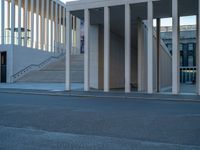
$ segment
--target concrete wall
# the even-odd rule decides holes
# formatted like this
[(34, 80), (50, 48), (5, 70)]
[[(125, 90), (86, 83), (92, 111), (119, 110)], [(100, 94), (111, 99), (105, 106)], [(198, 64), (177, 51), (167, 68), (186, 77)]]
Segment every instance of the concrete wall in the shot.
[(124, 43), (124, 38), (121, 37), (115, 34), (111, 33), (110, 36), (110, 88), (124, 88), (125, 80), (125, 60)]
[(90, 48), (90, 73), (89, 77), (90, 75), (89, 81), (90, 79), (90, 88), (93, 88), (98, 89), (99, 86), (98, 77), (99, 79), (98, 75), (99, 77), (99, 72), (98, 68), (99, 64), (98, 61), (99, 63), (99, 43), (98, 39), (99, 35), (99, 30), (98, 26), (95, 26), (91, 25), (90, 28), (89, 36), (90, 40), (89, 46)]
[(167, 88), (172, 86), (172, 59), (171, 55), (167, 50), (166, 52), (167, 47), (163, 44), (165, 43), (161, 43), (160, 48), (161, 50), (162, 48), (160, 55), (160, 61), (161, 59), (160, 64), (160, 85), (161, 91), (163, 88)]
[(10, 77), (14, 74), (20, 71), (28, 66), (32, 64), (36, 64), (37, 65), (44, 61), (52, 56), (56, 56), (60, 55), (58, 53), (54, 53), (46, 52), (41, 50), (33, 49), (25, 47), (19, 46), (13, 45), (15, 46), (9, 45), (0, 45), (0, 51), (6, 51), (7, 53), (7, 82), (10, 82)]
[[(138, 29), (138, 34), (137, 39), (132, 39), (132, 44), (134, 40), (138, 40), (137, 44), (132, 45), (131, 54), (131, 83), (138, 86), (138, 90), (143, 92), (147, 91), (147, 33), (147, 29), (145, 25), (141, 23)], [(91, 49), (90, 56), (90, 87), (97, 89), (103, 89), (104, 63), (104, 34), (102, 26), (91, 26), (90, 33), (90, 51)], [(110, 32), (110, 89), (124, 88), (125, 68), (124, 43), (124, 38), (119, 36), (116, 34)], [(172, 63), (171, 56), (163, 42), (161, 42), (160, 49), (161, 50), (160, 55), (160, 87), (165, 88), (171, 86), (171, 75)], [(157, 40), (155, 35), (154, 37), (153, 45), (154, 47), (153, 65), (154, 72), (153, 70), (154, 76), (154, 90), (156, 90), (157, 82), (157, 55), (156, 44)]]
[(98, 88), (102, 90), (104, 85), (102, 84), (104, 84), (103, 79), (104, 81), (104, 33), (103, 35), (104, 31), (102, 26), (99, 26), (99, 40), (98, 38), (99, 44), (99, 51), (98, 64), (99, 62), (98, 70), (99, 70), (98, 74), (99, 74), (98, 78), (99, 86)]
[[(124, 38), (112, 33), (110, 33), (110, 88), (123, 88), (124, 86), (124, 66), (125, 62), (124, 57)], [(103, 89), (104, 69), (104, 36), (103, 27), (100, 26), (99, 29), (99, 48), (98, 46), (99, 50), (98, 64), (99, 62), (98, 71), (98, 81), (99, 79), (98, 89)]]
[[(168, 88), (172, 86), (172, 58), (171, 54), (170, 54), (168, 49), (162, 40), (160, 42), (160, 56), (159, 54), (160, 60), (160, 68), (159, 66), (160, 74), (160, 86), (161, 92), (163, 88), (164, 89)], [(154, 88), (155, 92), (157, 88), (157, 57), (157, 39), (155, 35), (154, 37), (154, 68)]]
[(138, 25), (138, 73), (137, 71), (138, 75), (138, 91), (143, 92), (147, 91), (147, 44), (144, 43), (147, 43), (147, 34), (146, 30), (147, 31), (146, 27), (141, 23), (143, 22), (139, 22)]
[(13, 74), (13, 46), (11, 45), (0, 45), (0, 52), (7, 52), (7, 82), (10, 82), (10, 78)]
[(18, 46), (14, 46), (13, 53), (13, 65), (14, 67), (13, 72), (14, 74), (28, 66), (32, 64), (37, 64), (35, 65), (39, 64), (45, 60), (51, 57), (52, 56), (56, 56), (59, 54), (57, 53), (52, 53), (40, 50), (34, 49)]
[[(138, 74), (138, 90), (142, 92), (146, 92), (147, 90), (147, 39), (147, 29), (145, 25), (141, 23), (139, 23), (138, 30)], [(163, 42), (161, 40), (160, 49), (160, 89), (170, 87), (172, 83), (172, 58), (167, 48)], [(153, 81), (153, 85), (155, 91), (157, 87), (157, 48), (156, 42), (157, 40), (155, 35), (154, 34), (153, 47), (154, 48), (153, 51), (154, 51), (153, 60), (154, 65), (153, 68), (154, 71), (152, 72), (154, 73), (153, 77), (154, 83)]]

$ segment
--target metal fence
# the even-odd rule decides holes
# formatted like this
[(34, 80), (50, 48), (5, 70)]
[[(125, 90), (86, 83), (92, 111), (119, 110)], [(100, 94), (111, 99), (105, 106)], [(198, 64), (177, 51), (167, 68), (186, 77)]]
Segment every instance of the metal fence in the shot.
[(196, 82), (196, 67), (180, 67), (180, 81), (181, 83), (190, 84), (195, 84)]

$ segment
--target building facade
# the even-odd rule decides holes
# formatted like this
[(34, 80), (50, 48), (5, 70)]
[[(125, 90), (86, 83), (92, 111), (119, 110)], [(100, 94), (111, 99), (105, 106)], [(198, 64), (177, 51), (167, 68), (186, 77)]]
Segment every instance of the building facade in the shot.
[[(1, 63), (1, 76), (0, 81), (10, 83), (15, 82), (19, 78), (28, 72), (37, 68), (40, 69), (44, 64), (46, 60), (52, 58), (60, 56), (60, 54), (64, 54), (66, 50), (66, 9), (65, 4), (60, 1), (54, 0), (1, 0), (0, 3), (0, 29), (0, 53), (2, 62)], [(72, 53), (80, 53), (80, 49), (81, 45), (80, 40), (80, 31), (81, 21), (74, 16), (72, 16), (72, 26), (71, 24), (72, 29), (71, 33), (72, 39), (71, 49)], [(33, 67), (36, 63), (38, 67)]]
[[(64, 4), (60, 1), (52, 0), (1, 0), (1, 42), (0, 51), (6, 52), (7, 72), (7, 81), (12, 83), (19, 74), (19, 70), (25, 70), (29, 64), (24, 62), (32, 62), (36, 61), (38, 63), (53, 56), (58, 57), (59, 54), (65, 54), (66, 64), (65, 82), (67, 91), (71, 90), (71, 79), (70, 75), (72, 54), (79, 46), (82, 51), (84, 46), (84, 91), (88, 91), (92, 89), (102, 90), (106, 92), (117, 89), (121, 89), (128, 93), (134, 90), (141, 92), (151, 93), (163, 91), (168, 88), (172, 94), (180, 94), (180, 77), (179, 24), (180, 16), (186, 16), (197, 15), (197, 32), (200, 28), (199, 20), (200, 6), (199, 0), (193, 0), (193, 2), (186, 0), (82, 0), (71, 2)], [(172, 29), (172, 52), (171, 55), (167, 47), (161, 39), (160, 29), (160, 19), (168, 17), (172, 17), (173, 22)], [(195, 81), (197, 82), (196, 93), (200, 94), (199, 74), (200, 70), (200, 57), (199, 48), (200, 44), (197, 44), (195, 57), (196, 71)], [(81, 26), (82, 22), (84, 25), (84, 38), (79, 39), (75, 32), (79, 30), (77, 33), (81, 33)], [(153, 22), (156, 18), (156, 29), (154, 31)], [(10, 17), (6, 23), (4, 15)], [(197, 38), (196, 44), (200, 42), (200, 38)], [(7, 37), (11, 40), (6, 41)], [(78, 20), (72, 18), (78, 18)]]
[[(112, 63), (112, 38), (113, 40), (112, 33), (118, 34), (124, 41), (123, 45), (124, 49), (124, 55), (120, 55), (124, 58), (124, 63), (122, 68), (124, 75), (123, 74), (125, 92), (130, 92), (132, 84), (137, 83), (137, 90), (143, 89), (148, 93), (152, 93), (156, 91), (159, 91), (162, 83), (165, 78), (161, 75), (166, 69), (169, 73), (166, 77), (170, 77), (167, 82), (171, 81), (172, 93), (177, 95), (180, 91), (180, 67), (179, 36), (179, 24), (180, 16), (199, 15), (199, 0), (194, 0), (192, 3), (187, 0), (160, 0), (156, 1), (148, 0), (141, 0), (136, 1), (132, 0), (124, 1), (96, 1), (86, 0), (84, 1), (80, 1), (72, 2), (67, 4), (67, 9), (69, 13), (75, 15), (80, 18), (84, 19), (86, 25), (85, 30), (86, 37), (85, 41), (86, 49), (85, 58), (89, 60), (90, 44), (91, 40), (88, 35), (92, 25), (98, 28), (104, 27), (99, 33), (104, 31), (103, 37), (104, 41), (103, 42), (103, 88), (105, 92), (109, 91), (112, 87), (112, 81), (114, 77), (112, 77), (113, 68)], [(160, 40), (154, 41), (153, 19), (157, 19), (157, 39), (160, 39), (160, 18), (166, 18), (171, 16), (173, 21), (172, 30), (172, 51), (173, 49), (171, 60), (167, 57), (159, 58), (161, 53)], [(138, 40), (142, 36), (138, 34), (139, 28), (136, 27), (141, 22), (145, 22), (147, 40), (142, 39)], [(85, 60), (85, 91), (89, 90), (90, 85), (89, 76), (89, 67), (88, 69), (89, 62)], [(198, 65), (199, 59), (198, 47), (197, 50), (196, 56), (197, 72), (196, 80), (197, 82), (197, 93), (199, 93), (199, 81), (198, 73), (199, 69)], [(166, 65), (171, 63), (171, 68)], [(133, 72), (137, 72), (135, 78)], [(165, 70), (160, 71), (164, 66)], [(71, 82), (67, 81), (67, 86)], [(146, 51), (142, 52), (145, 48), (146, 46)], [(138, 61), (133, 62), (136, 58)], [(135, 63), (137, 67), (133, 67)], [(146, 73), (146, 76), (141, 76)], [(198, 18), (197, 23), (198, 25)]]
[[(180, 53), (180, 82), (185, 84), (186, 83), (192, 84), (196, 84), (196, 39), (197, 41), (196, 34), (196, 25), (183, 25), (185, 26), (180, 26), (180, 40), (179, 45), (180, 45), (179, 49)], [(172, 54), (172, 28), (170, 27), (161, 27), (161, 38), (168, 48), (171, 54)]]

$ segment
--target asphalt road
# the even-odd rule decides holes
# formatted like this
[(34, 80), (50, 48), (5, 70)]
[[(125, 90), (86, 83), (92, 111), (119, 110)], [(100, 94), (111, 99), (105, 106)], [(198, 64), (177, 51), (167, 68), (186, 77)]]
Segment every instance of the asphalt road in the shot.
[(81, 97), (57, 96), (22, 94), (12, 94), (0, 93), (0, 150), (87, 150), (200, 150), (200, 102), (163, 101), (162, 100), (144, 99), (103, 98)]

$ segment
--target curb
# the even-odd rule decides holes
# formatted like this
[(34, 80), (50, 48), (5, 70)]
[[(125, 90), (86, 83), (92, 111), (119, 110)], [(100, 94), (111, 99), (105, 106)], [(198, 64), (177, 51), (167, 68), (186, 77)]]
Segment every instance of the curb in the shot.
[[(41, 95), (52, 96), (64, 96), (79, 97), (102, 98), (115, 98), (130, 99), (134, 99), (151, 100), (163, 101), (186, 102), (196, 102), (200, 103), (200, 97), (199, 100), (198, 100), (191, 98), (181, 98), (175, 97), (177, 98), (169, 97), (157, 97), (157, 95), (153, 95), (153, 97), (139, 96), (132, 96), (124, 95), (120, 96), (112, 95), (103, 95), (85, 94), (81, 94), (68, 92), (64, 93), (58, 93), (58, 91), (51, 91), (39, 92), (29, 91), (25, 92), (25, 91), (2, 90), (2, 92), (0, 89), (0, 93), (21, 94)], [(165, 95), (163, 94), (157, 94), (160, 95)], [(64, 92), (63, 90), (62, 92)]]

